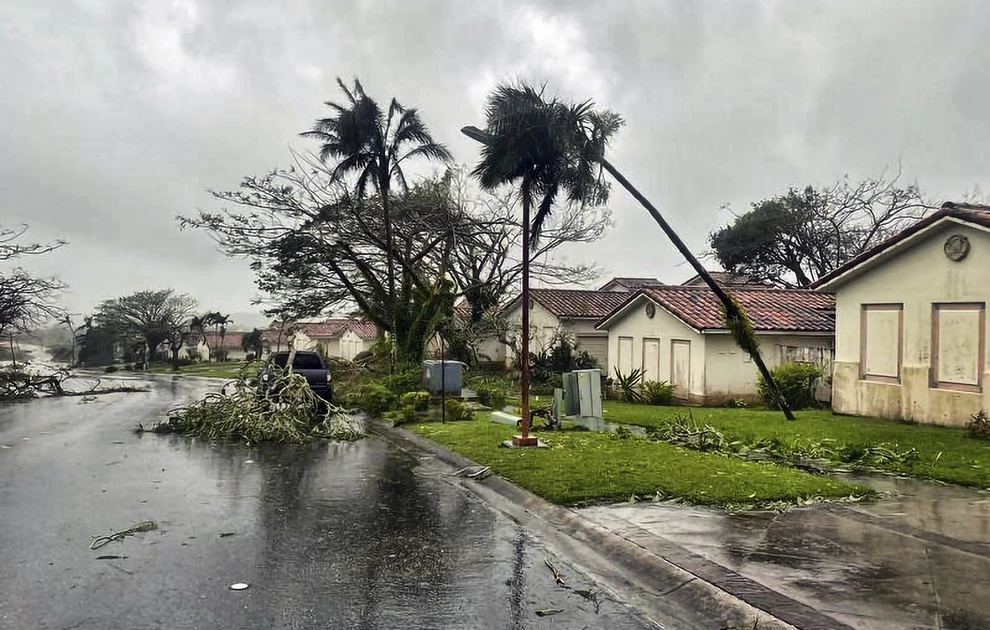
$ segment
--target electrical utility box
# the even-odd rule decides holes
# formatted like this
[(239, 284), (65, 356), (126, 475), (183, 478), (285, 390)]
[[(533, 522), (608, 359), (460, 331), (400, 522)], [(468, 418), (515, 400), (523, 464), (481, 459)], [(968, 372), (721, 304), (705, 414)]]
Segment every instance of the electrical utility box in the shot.
[(588, 369), (564, 373), (562, 377), (564, 391), (563, 400), (563, 407), (564, 415), (580, 418), (603, 418), (602, 407), (601, 374), (600, 369)]
[(444, 391), (449, 394), (460, 395), (462, 390), (463, 372), (466, 367), (464, 363), (458, 361), (442, 360), (426, 360), (422, 362), (423, 368), (423, 385), (430, 393), (438, 394)]

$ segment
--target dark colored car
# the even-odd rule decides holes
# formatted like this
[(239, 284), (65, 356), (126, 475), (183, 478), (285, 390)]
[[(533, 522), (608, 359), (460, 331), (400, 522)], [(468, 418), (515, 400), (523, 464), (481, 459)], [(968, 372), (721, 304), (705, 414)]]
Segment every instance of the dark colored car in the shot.
[[(304, 377), (312, 390), (325, 401), (332, 402), (333, 398), (333, 390), (330, 372), (322, 358), (317, 352), (309, 351), (296, 351), (292, 366), (292, 371)], [(259, 371), (259, 380), (263, 389), (270, 378), (270, 373), (273, 366), (285, 371), (288, 361), (289, 351), (276, 352)]]

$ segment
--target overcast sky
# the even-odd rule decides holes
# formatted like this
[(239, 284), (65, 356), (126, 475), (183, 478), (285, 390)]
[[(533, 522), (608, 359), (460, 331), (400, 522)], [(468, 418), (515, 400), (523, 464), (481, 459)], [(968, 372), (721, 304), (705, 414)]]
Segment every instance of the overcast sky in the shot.
[[(435, 134), (464, 164), (476, 161), (478, 148), (457, 132), (464, 124), (481, 124), (485, 94), (499, 81), (516, 78), (548, 83), (551, 90), (570, 98), (591, 98), (628, 120), (612, 151), (613, 162), (657, 204), (693, 249), (702, 251), (709, 231), (731, 217), (719, 207), (728, 203), (736, 210), (795, 185), (869, 176), (902, 162), (905, 176), (934, 198), (957, 198), (976, 187), (990, 192), (990, 45), (990, 1), (875, 1), (571, 2), (269, 0), (227, 1), (165, 0), (0, 0), (0, 223), (28, 223), (35, 238), (64, 238), (71, 244), (32, 268), (57, 274), (71, 286), (64, 299), (72, 311), (90, 310), (97, 301), (146, 288), (171, 287), (190, 294), (211, 310), (247, 311), (256, 292), (246, 262), (225, 259), (202, 232), (179, 232), (174, 216), (214, 206), (205, 190), (235, 187), (242, 176), (288, 163), (288, 148), (310, 146), (296, 135), (324, 113), (321, 102), (338, 96), (333, 78), (359, 76), (369, 95), (418, 107)], [(673, 283), (691, 275), (650, 218), (619, 189), (612, 199), (615, 226), (606, 239), (569, 255), (598, 261), (611, 275), (654, 276)]]

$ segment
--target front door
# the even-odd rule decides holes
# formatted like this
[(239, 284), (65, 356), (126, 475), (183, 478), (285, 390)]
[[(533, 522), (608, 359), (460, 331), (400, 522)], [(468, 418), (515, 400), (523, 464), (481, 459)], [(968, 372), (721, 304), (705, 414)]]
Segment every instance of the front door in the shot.
[(688, 398), (690, 387), (690, 341), (682, 340), (671, 340), (671, 385), (673, 385), (675, 390), (675, 396), (684, 399)]
[(643, 361), (642, 368), (644, 373), (643, 378), (643, 382), (660, 380), (660, 340), (655, 338), (644, 338), (643, 343)]

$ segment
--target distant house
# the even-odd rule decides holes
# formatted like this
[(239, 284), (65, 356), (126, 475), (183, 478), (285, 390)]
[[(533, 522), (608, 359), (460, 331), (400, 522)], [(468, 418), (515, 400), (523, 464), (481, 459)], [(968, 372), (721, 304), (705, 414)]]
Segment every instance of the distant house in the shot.
[[(530, 351), (548, 349), (558, 331), (567, 335), (579, 351), (586, 351), (603, 366), (607, 365), (609, 356), (608, 332), (596, 329), (595, 325), (599, 320), (621, 304), (629, 296), (629, 292), (539, 288), (530, 290)], [(503, 310), (503, 317), (510, 322), (521, 326), (522, 304), (521, 298), (517, 298)], [(514, 360), (514, 350), (509, 348), (507, 360)]]
[(190, 350), (198, 354), (200, 360), (207, 360), (216, 349), (223, 351), (227, 359), (233, 361), (245, 360), (247, 353), (241, 348), (243, 337), (249, 332), (239, 331), (228, 331), (221, 337), (218, 331), (207, 330), (205, 334), (205, 344), (202, 336), (195, 334), (190, 334), (182, 352), (188, 355)]
[[(359, 353), (371, 349), (378, 337), (378, 328), (367, 320), (343, 318), (331, 318), (320, 322), (302, 322), (295, 324), (292, 337), (295, 341), (295, 348), (302, 350), (317, 350), (325, 356), (349, 360), (353, 360)], [(287, 347), (289, 335), (285, 335)]]
[(641, 278), (615, 277), (599, 289), (599, 291), (616, 291), (629, 292), (644, 288), (659, 286), (666, 286), (660, 280), (653, 278)]
[(836, 349), (832, 404), (835, 412), (953, 425), (967, 423), (972, 413), (990, 409), (986, 310), (990, 297), (990, 206), (945, 203), (941, 209), (816, 281), (812, 287), (836, 294)]
[[(674, 384), (677, 398), (704, 404), (719, 404), (729, 399), (755, 399), (757, 395), (757, 370), (748, 354), (740, 349), (724, 326), (718, 300), (707, 287), (666, 286), (643, 289), (628, 295), (597, 323), (596, 328), (608, 336), (608, 373), (614, 377), (616, 370), (626, 375), (637, 369), (644, 370), (644, 380), (661, 380)], [(756, 333), (764, 360), (770, 366), (796, 360), (814, 362), (829, 370), (834, 342), (833, 298), (829, 295), (809, 290), (757, 289), (730, 289), (731, 294), (746, 310)]]
[[(769, 288), (773, 287), (769, 283), (761, 281), (744, 274), (721, 271), (709, 271), (709, 273), (719, 286), (725, 288)], [(682, 286), (690, 286), (707, 287), (707, 285), (700, 275), (696, 275), (680, 285)]]

